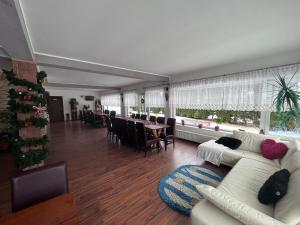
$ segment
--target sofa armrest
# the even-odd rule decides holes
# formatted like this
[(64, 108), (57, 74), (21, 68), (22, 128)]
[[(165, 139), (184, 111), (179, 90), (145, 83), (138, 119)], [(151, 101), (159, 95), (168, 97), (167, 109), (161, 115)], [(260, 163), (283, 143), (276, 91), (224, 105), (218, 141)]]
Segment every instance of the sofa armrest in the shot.
[(241, 202), (227, 194), (211, 186), (207, 185), (198, 185), (197, 188), (199, 192), (203, 195), (203, 197), (220, 209), (241, 222), (247, 225), (285, 225), (285, 224), (253, 208), (242, 202)]

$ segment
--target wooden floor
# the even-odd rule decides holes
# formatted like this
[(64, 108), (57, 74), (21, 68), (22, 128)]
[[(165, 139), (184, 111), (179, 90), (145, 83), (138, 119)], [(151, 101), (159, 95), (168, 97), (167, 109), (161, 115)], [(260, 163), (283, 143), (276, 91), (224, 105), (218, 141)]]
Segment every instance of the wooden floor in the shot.
[[(159, 179), (181, 165), (188, 164), (202, 164), (202, 160), (196, 157), (196, 143), (181, 140), (177, 140), (175, 149), (170, 145), (167, 152), (163, 151), (158, 154), (155, 152), (151, 153), (145, 158), (142, 153), (135, 152), (130, 148), (110, 142), (106, 137), (106, 129), (92, 128), (82, 125), (78, 122), (67, 122), (65, 123), (53, 123), (49, 128), (49, 136), (50, 140), (49, 149), (49, 155), (46, 163), (58, 162), (63, 160), (67, 162), (68, 168), (70, 191), (75, 196), (80, 224), (91, 225), (98, 224), (125, 225), (155, 225), (162, 224), (183, 225), (190, 224), (190, 218), (180, 214), (171, 209), (161, 200), (157, 190)], [(0, 156), (0, 216), (10, 212), (10, 188), (9, 179), (13, 173), (13, 161), (10, 153), (2, 154)], [(221, 174), (225, 174), (229, 170), (226, 168), (213, 168)], [(210, 168), (214, 166), (205, 163), (204, 165)]]

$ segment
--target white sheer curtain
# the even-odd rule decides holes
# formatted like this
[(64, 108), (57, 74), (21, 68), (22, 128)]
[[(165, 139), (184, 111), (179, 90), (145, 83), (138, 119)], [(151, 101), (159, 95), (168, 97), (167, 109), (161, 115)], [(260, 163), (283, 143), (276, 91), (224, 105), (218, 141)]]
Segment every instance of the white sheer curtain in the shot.
[[(278, 90), (275, 86), (274, 76), (279, 72), (282, 75), (286, 75), (288, 79), (299, 68), (299, 64), (287, 66), (276, 68), (259, 70), (216, 77), (198, 80), (172, 84), (170, 88), (170, 106), (173, 108), (200, 109), (213, 109), (218, 110), (223, 109), (227, 110), (256, 111), (269, 111), (274, 109), (273, 100), (276, 95)], [(300, 73), (298, 73), (293, 80), (295, 82), (300, 82)]]
[(164, 88), (162, 87), (155, 87), (151, 88), (147, 88), (145, 91), (145, 106), (148, 107), (160, 107), (164, 108), (166, 103), (165, 98), (164, 92)]
[(135, 92), (124, 92), (123, 94), (124, 102), (124, 106), (127, 107), (133, 107), (138, 106), (138, 94)]
[(109, 94), (111, 95), (107, 95), (101, 96), (101, 104), (105, 106), (118, 107), (122, 106), (121, 105), (121, 103), (120, 94)]

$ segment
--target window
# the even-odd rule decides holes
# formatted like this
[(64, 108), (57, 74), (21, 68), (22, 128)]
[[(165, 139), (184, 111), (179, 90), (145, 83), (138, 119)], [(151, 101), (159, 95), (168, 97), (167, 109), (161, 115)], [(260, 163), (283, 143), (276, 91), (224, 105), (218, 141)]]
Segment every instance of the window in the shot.
[(104, 108), (109, 110), (112, 111), (112, 110), (116, 111), (116, 114), (119, 115), (121, 114), (121, 105), (120, 94), (111, 94), (109, 95), (101, 96), (101, 103), (104, 107)]
[(204, 128), (213, 128), (218, 125), (222, 130), (242, 130), (255, 133), (259, 133), (260, 129), (260, 112), (256, 111), (243, 111), (221, 110), (212, 110), (190, 109), (176, 109), (176, 122), (180, 124), (183, 119), (186, 125), (197, 126), (201, 123)]
[(107, 106), (106, 109), (110, 110), (108, 111), (113, 111), (111, 110), (116, 111), (116, 115), (121, 115), (121, 108), (117, 106)]
[(149, 107), (148, 110), (150, 116), (163, 117), (165, 116), (164, 108), (160, 107)]
[(138, 111), (138, 94), (135, 92), (124, 92), (123, 97), (124, 99), (125, 113), (128, 117), (129, 116), (133, 113), (137, 113)]
[(282, 127), (280, 123), (281, 123), (283, 114), (284, 113), (278, 114), (275, 112), (271, 112), (270, 115), (270, 133), (273, 134), (288, 136), (295, 137), (300, 137), (300, 127), (297, 123), (296, 119), (294, 118), (290, 118), (286, 126), (287, 127)]

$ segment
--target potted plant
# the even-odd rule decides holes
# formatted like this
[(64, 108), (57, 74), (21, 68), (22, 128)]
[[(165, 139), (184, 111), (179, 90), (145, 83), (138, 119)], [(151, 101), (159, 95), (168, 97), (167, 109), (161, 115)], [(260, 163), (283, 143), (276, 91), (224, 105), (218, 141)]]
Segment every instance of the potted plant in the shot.
[(185, 124), (185, 122), (182, 118), (181, 123), (181, 125), (184, 126)]
[(287, 127), (287, 125), (290, 119), (295, 119), (298, 125), (299, 123), (300, 125), (300, 93), (295, 88), (296, 84), (293, 84), (292, 81), (295, 75), (296, 75), (298, 71), (297, 69), (292, 76), (288, 81), (286, 76), (283, 76), (278, 73), (275, 79), (276, 84), (274, 86), (278, 88), (278, 93), (274, 100), (274, 102), (276, 109), (277, 114), (282, 117), (281, 118), (280, 127), (282, 128)]
[(198, 128), (201, 128), (199, 129), (203, 128), (203, 124), (199, 123), (201, 124), (198, 124)]
[(220, 129), (220, 128), (217, 124), (214, 129), (215, 131), (219, 131)]

